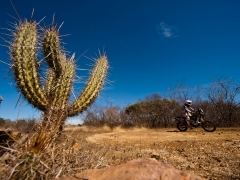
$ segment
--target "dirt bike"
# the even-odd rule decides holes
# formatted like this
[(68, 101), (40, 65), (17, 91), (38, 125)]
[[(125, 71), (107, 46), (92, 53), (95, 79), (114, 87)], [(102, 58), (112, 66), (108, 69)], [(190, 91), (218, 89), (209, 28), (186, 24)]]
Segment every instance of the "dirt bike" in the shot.
[[(190, 117), (190, 125), (195, 128), (201, 126), (205, 131), (210, 132), (214, 132), (216, 129), (216, 127), (214, 123), (210, 121), (206, 120), (204, 120), (204, 112), (201, 108), (197, 108), (199, 109), (191, 116)], [(177, 126), (178, 130), (184, 132), (182, 131), (187, 131), (188, 127), (188, 126), (187, 122), (186, 117), (180, 116), (173, 118), (177, 121)]]

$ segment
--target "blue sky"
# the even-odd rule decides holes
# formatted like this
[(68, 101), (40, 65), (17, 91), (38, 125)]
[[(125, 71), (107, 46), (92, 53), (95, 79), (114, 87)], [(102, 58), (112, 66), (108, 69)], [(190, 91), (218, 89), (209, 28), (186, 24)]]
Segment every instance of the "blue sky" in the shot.
[[(98, 101), (101, 105), (111, 101), (114, 105), (125, 106), (135, 102), (139, 99), (154, 93), (165, 94), (167, 88), (175, 86), (177, 81), (186, 80), (186, 85), (190, 87), (209, 84), (215, 77), (228, 77), (240, 82), (239, 72), (240, 62), (240, 0), (234, 0), (122, 0), (33, 0), (12, 0), (21, 18), (30, 18), (34, 7), (34, 20), (39, 21), (46, 16), (42, 24), (51, 25), (53, 14), (58, 25), (64, 22), (60, 31), (61, 35), (72, 34), (61, 39), (66, 43), (63, 47), (78, 57), (87, 50), (85, 55), (89, 57), (96, 57), (95, 53), (104, 49), (109, 59), (111, 67), (108, 78), (112, 83), (106, 85)], [(4, 99), (0, 107), (0, 117), (15, 119), (17, 118), (38, 116), (39, 112), (35, 110), (25, 103), (16, 105), (18, 94), (11, 76), (4, 78), (8, 73), (9, 67), (0, 61), (0, 94)], [(10, 27), (6, 22), (17, 22), (9, 14), (17, 18), (9, 0), (0, 0), (0, 28)], [(0, 60), (9, 63), (6, 47), (0, 45)], [(92, 63), (89, 59), (81, 57), (77, 64), (83, 69), (91, 67), (87, 66)], [(0, 33), (9, 33), (5, 30), (1, 29)], [(80, 71), (78, 75), (83, 75), (85, 71)], [(7, 45), (1, 39), (1, 45)], [(77, 89), (81, 90), (78, 84)], [(4, 34), (0, 36), (6, 38)]]

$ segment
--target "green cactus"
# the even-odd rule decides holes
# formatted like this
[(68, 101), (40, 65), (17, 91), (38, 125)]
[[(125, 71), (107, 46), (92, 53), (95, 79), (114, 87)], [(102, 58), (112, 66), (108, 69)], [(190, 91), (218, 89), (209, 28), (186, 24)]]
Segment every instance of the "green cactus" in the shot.
[[(86, 86), (80, 95), (76, 98), (74, 102), (69, 102), (74, 79), (76, 66), (75, 65), (74, 57), (68, 59), (61, 49), (58, 30), (54, 27), (44, 30), (44, 35), (42, 39), (38, 32), (39, 31), (38, 26), (35, 22), (20, 21), (19, 25), (15, 30), (13, 42), (10, 49), (11, 58), (13, 62), (14, 75), (18, 88), (28, 102), (38, 109), (44, 112), (44, 117), (39, 131), (34, 137), (34, 139), (31, 145), (31, 151), (36, 152), (43, 150), (67, 118), (77, 115), (87, 109), (88, 106), (92, 104), (98, 95), (104, 83), (108, 67), (108, 62), (107, 58), (104, 54), (97, 60), (94, 68), (91, 73)], [(41, 44), (44, 56), (49, 68), (47, 71), (46, 80), (44, 84), (41, 83), (39, 72), (39, 68), (40, 61), (37, 60), (38, 44), (42, 40)]]

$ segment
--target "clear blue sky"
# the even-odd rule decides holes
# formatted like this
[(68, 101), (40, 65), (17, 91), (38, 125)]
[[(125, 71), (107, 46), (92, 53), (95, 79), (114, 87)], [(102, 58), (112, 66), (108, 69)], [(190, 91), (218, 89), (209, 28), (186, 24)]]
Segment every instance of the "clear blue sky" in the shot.
[[(97, 101), (102, 104), (112, 101), (114, 105), (125, 106), (153, 93), (164, 94), (168, 87), (175, 86), (176, 82), (186, 79), (186, 84), (191, 87), (203, 84), (209, 84), (213, 78), (222, 76), (232, 78), (240, 82), (239, 72), (240, 62), (240, 0), (235, 0), (33, 0), (12, 0), (21, 18), (30, 18), (34, 7), (34, 18), (38, 21), (46, 16), (42, 25), (51, 23), (54, 12), (55, 18), (59, 26), (64, 21), (60, 34), (72, 34), (62, 38), (67, 44), (63, 46), (70, 52), (76, 53), (76, 57), (80, 56), (84, 51), (88, 50), (85, 55), (89, 57), (96, 57), (95, 53), (104, 48), (109, 59), (111, 67), (108, 79), (114, 82), (107, 86)], [(19, 118), (37, 116), (38, 112), (25, 103), (15, 108), (18, 95), (12, 77), (4, 78), (7, 74), (10, 67), (0, 62), (0, 94), (4, 99), (0, 108), (0, 117), (16, 119), (20, 111)], [(7, 14), (17, 17), (9, 0), (0, 0), (0, 28), (9, 27), (6, 22), (17, 22)], [(8, 62), (7, 48), (0, 45), (0, 61)], [(80, 67), (85, 68), (93, 62), (83, 57), (77, 62)], [(7, 33), (4, 29), (0, 29), (0, 33)], [(1, 39), (1, 44), (6, 45)], [(7, 37), (3, 34), (0, 36)]]

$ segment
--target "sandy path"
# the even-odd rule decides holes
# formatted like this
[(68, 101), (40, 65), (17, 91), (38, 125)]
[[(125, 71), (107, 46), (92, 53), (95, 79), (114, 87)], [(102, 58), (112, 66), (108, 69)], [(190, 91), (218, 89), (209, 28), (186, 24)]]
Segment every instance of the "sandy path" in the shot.
[(214, 132), (212, 133), (206, 132), (200, 128), (199, 128), (185, 132), (180, 132), (175, 129), (177, 128), (173, 128), (169, 129), (160, 129), (156, 130), (142, 129), (125, 130), (119, 129), (115, 129), (113, 132), (109, 133), (96, 134), (87, 138), (87, 141), (94, 143), (101, 144), (105, 142), (118, 143), (118, 142), (125, 143), (132, 143), (147, 142), (152, 143), (152, 142), (175, 141), (185, 141), (208, 140), (233, 140), (240, 141), (240, 129), (218, 129)]

